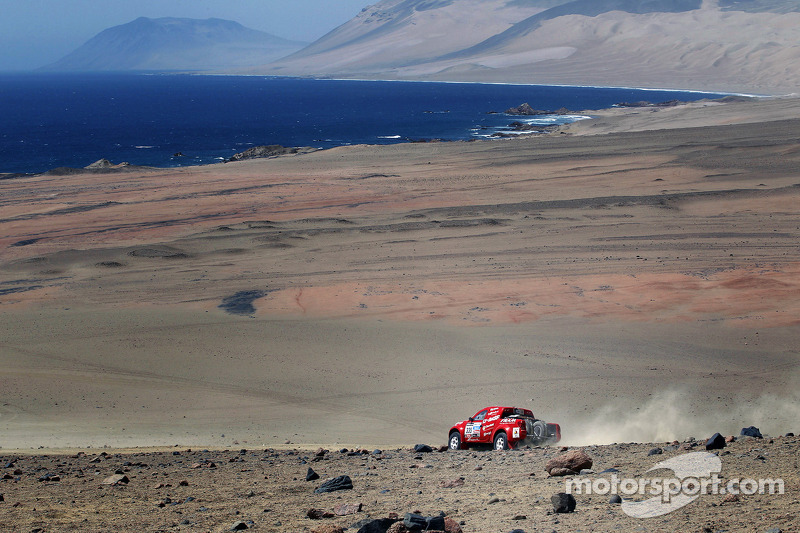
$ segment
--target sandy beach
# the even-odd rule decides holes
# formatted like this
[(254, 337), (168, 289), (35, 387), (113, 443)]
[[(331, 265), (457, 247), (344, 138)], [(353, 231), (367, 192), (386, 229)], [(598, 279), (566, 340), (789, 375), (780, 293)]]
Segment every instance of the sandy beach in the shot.
[(797, 417), (798, 259), (798, 189), (800, 105), (796, 99), (767, 99), (749, 102), (601, 111), (552, 135), (514, 140), (342, 147), (308, 154), (206, 166), (99, 174), (45, 175), (3, 180), (0, 225), (0, 447), (7, 449), (153, 446), (406, 445), (421, 441), (443, 443), (449, 426), (489, 404), (518, 405), (562, 426), (566, 444), (669, 440), (704, 433), (710, 420), (728, 434), (751, 424), (778, 435)]

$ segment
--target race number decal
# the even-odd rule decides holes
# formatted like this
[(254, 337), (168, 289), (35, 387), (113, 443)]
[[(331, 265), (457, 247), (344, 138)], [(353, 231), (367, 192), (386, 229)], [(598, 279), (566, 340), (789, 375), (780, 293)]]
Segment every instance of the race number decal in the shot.
[(514, 427), (512, 431), (513, 438), (515, 439), (519, 439), (520, 437), (520, 428), (518, 427)]
[(478, 438), (480, 434), (481, 427), (481, 423), (475, 423), (471, 424), (467, 424), (465, 427), (465, 436), (467, 439), (474, 438)]

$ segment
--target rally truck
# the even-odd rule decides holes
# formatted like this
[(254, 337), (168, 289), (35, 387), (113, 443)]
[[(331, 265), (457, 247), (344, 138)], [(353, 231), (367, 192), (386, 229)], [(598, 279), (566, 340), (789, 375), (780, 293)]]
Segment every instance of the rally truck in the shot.
[(455, 424), (449, 431), (448, 443), (450, 450), (466, 449), (473, 445), (491, 445), (496, 450), (512, 449), (522, 445), (543, 445), (557, 443), (561, 437), (560, 425), (552, 423), (548, 423), (536, 418), (530, 410), (521, 408), (493, 406), (482, 409), (467, 420)]

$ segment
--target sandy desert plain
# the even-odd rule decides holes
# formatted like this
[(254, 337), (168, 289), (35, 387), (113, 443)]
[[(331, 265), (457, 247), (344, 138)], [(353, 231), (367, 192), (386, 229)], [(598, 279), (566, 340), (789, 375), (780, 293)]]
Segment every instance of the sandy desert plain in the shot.
[[(310, 531), (321, 523), (305, 517), (308, 508), (359, 500), (361, 516), (328, 518), (325, 524), (349, 527), (363, 516), (446, 511), (468, 531), (756, 531), (798, 528), (798, 440), (780, 435), (799, 430), (800, 236), (800, 99), (774, 98), (742, 102), (704, 102), (676, 107), (603, 110), (552, 135), (511, 140), (342, 147), (313, 153), (198, 167), (19, 177), (0, 180), (0, 466), (11, 478), (0, 482), (0, 529), (13, 531), (228, 530), (237, 519), (260, 531)], [(558, 447), (502, 452), (409, 452), (414, 443), (445, 444), (449, 427), (485, 405), (518, 405), (562, 426), (565, 446), (584, 446), (599, 467), (641, 474), (656, 462), (646, 453), (657, 443), (737, 433), (754, 424), (769, 438), (734, 442), (724, 460), (726, 475), (783, 477), (787, 494), (725, 502), (712, 495), (658, 520), (629, 518), (601, 497), (579, 497), (576, 513), (554, 516), (548, 497), (564, 489), (562, 478), (548, 478), (542, 466)], [(304, 478), (310, 463), (323, 477), (350, 474), (356, 488), (346, 494), (318, 495)], [(101, 480), (119, 469), (132, 478), (126, 486), (102, 486)], [(191, 469), (203, 457), (217, 462), (217, 469)], [(461, 476), (465, 486), (446, 490), (440, 483)], [(312, 462), (317, 446), (333, 450), (320, 461)], [(39, 481), (45, 472), (60, 472), (60, 481)], [(343, 455), (343, 449), (385, 452)]]

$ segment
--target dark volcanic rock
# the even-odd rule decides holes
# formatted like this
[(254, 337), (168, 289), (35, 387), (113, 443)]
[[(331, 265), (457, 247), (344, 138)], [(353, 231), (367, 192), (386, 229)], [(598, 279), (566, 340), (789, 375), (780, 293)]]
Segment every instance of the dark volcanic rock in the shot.
[(353, 484), (351, 479), (348, 475), (344, 475), (328, 480), (315, 490), (316, 493), (323, 493), (353, 489)]
[(618, 495), (614, 495), (609, 499), (609, 503), (612, 504), (621, 504), (622, 502), (622, 498)]
[(380, 519), (363, 521), (356, 524), (351, 529), (360, 526), (356, 533), (385, 533), (394, 524), (399, 521), (397, 519), (387, 518), (382, 518)]
[(429, 453), (433, 451), (433, 450), (430, 446), (423, 444), (419, 444), (415, 445), (414, 450), (417, 453)]
[(555, 513), (570, 513), (574, 511), (576, 506), (576, 500), (571, 494), (563, 493), (559, 493), (552, 496), (551, 499)]
[(257, 146), (233, 155), (228, 161), (231, 162), (257, 158), (266, 158), (289, 154), (307, 153), (317, 150), (310, 147), (285, 147), (281, 145), (264, 145)]
[(230, 531), (246, 530), (248, 527), (246, 523), (241, 521), (237, 522), (236, 522), (231, 526)]
[(725, 447), (726, 443), (726, 439), (720, 433), (716, 433), (710, 438), (709, 438), (705, 445), (706, 450), (710, 450), (721, 449)]
[(319, 474), (315, 472), (312, 468), (309, 467), (307, 473), (306, 477), (306, 481), (312, 481), (316, 480), (320, 478)]
[(763, 438), (763, 436), (758, 428), (754, 426), (750, 426), (741, 430), (740, 435), (752, 437), (757, 438)]
[(505, 111), (506, 114), (513, 115), (530, 116), (537, 115), (541, 115), (550, 114), (546, 111), (533, 109), (528, 103), (524, 103), (518, 106), (510, 108)]
[(663, 454), (663, 449), (658, 447), (652, 449), (648, 452), (648, 456)]
[(407, 513), (403, 520), (403, 525), (410, 530), (415, 531), (421, 530), (424, 531), (441, 531), (445, 529), (445, 520), (444, 516), (433, 516), (427, 517), (413, 513)]

